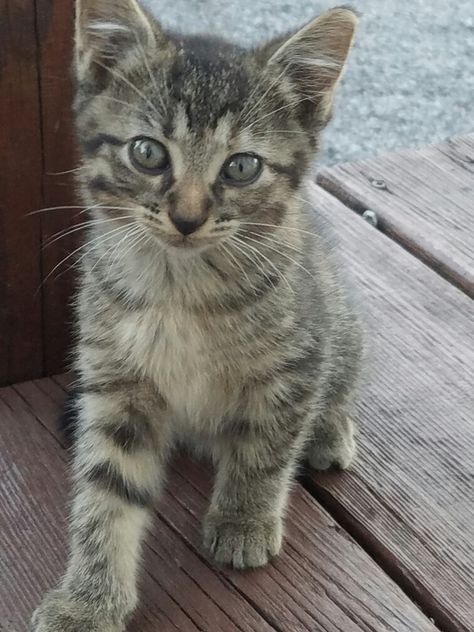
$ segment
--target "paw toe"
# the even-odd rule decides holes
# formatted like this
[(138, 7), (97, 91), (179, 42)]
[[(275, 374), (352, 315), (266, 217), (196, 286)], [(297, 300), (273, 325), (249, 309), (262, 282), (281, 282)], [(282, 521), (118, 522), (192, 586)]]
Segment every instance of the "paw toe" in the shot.
[(318, 470), (326, 470), (332, 468), (343, 470), (347, 469), (353, 461), (356, 450), (355, 442), (352, 438), (348, 438), (339, 442), (334, 446), (326, 446), (315, 443), (310, 448), (308, 455), (308, 460), (311, 467)]
[(246, 568), (253, 568), (265, 565), (273, 557), (279, 553), (281, 547), (282, 533), (281, 520), (274, 518), (263, 520), (256, 520), (240, 521), (224, 519), (208, 518), (205, 528), (205, 535), (204, 542), (206, 547), (211, 553), (217, 563), (228, 565), (241, 569)]

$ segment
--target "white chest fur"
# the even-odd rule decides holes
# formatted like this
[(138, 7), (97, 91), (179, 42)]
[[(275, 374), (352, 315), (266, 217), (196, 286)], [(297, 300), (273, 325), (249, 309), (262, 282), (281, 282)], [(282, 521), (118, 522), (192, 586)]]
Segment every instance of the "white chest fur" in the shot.
[(216, 345), (216, 341), (211, 339), (209, 330), (204, 328), (201, 321), (188, 313), (172, 310), (149, 310), (128, 314), (118, 326), (117, 332), (122, 356), (129, 362), (144, 376), (153, 381), (175, 415), (192, 423), (196, 423), (205, 418), (211, 421), (223, 415), (229, 408), (229, 393), (226, 387), (228, 370), (225, 360), (225, 349)]

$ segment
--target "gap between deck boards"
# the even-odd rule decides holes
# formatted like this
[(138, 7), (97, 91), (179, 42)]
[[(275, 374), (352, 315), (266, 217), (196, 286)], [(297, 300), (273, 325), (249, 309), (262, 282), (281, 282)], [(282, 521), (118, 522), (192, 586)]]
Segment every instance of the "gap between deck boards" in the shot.
[[(432, 605), (432, 600), (427, 590), (424, 603), (420, 603), (409, 580), (401, 567), (397, 566), (395, 559), (391, 562), (387, 559), (377, 550), (380, 546), (380, 542), (371, 544), (372, 536), (350, 513), (346, 512), (336, 499), (322, 487), (317, 486), (311, 478), (303, 475), (299, 479), (299, 483), (354, 540), (374, 561), (385, 573), (403, 592), (418, 609), (442, 632), (456, 632), (452, 622), (436, 605)], [(387, 549), (384, 554), (390, 558)]]
[[(385, 220), (377, 214), (377, 222), (374, 228), (389, 238), (406, 251), (427, 266), (445, 280), (465, 294), (470, 298), (473, 298), (468, 289), (458, 280), (453, 276), (452, 271), (448, 265), (434, 259), (430, 252), (423, 250), (416, 241), (411, 241), (407, 236), (404, 240), (400, 239), (398, 233), (390, 229)], [(350, 210), (356, 213), (363, 221), (367, 221), (363, 216), (364, 212), (371, 209), (348, 190), (341, 188), (337, 183), (332, 181), (325, 173), (318, 173), (318, 174), (313, 184), (320, 187)]]

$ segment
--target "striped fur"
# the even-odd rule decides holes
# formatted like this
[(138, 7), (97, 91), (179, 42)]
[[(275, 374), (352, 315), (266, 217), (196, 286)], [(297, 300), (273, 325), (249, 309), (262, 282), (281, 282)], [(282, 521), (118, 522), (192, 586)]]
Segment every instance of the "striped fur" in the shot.
[[(81, 0), (77, 5), (75, 74), (77, 79), (75, 110), (82, 163), (77, 180), (89, 215), (87, 242), (80, 254), (81, 280), (76, 303), (78, 331), (75, 367), (79, 376), (73, 410), (76, 416), (74, 468), (75, 492), (71, 520), (71, 552), (67, 570), (57, 590), (49, 594), (33, 616), (33, 632), (120, 632), (137, 603), (136, 578), (142, 536), (161, 486), (167, 457), (177, 443), (212, 457), (217, 465), (215, 488), (204, 526), (204, 543), (216, 561), (240, 568), (260, 566), (280, 551), (288, 490), (299, 460), (306, 455), (315, 468), (348, 467), (354, 454), (353, 428), (348, 417), (361, 357), (361, 332), (340, 277), (333, 253), (316, 216), (304, 202), (304, 182), (318, 146), (319, 133), (329, 119), (333, 95), (350, 46), (355, 20), (349, 9), (337, 9), (322, 15), (297, 33), (249, 51), (214, 38), (165, 33), (156, 20), (134, 0)], [(130, 159), (129, 142), (138, 136), (155, 139), (166, 147), (172, 167), (153, 176), (136, 170)], [(264, 168), (255, 183), (234, 187), (219, 174), (230, 155), (248, 151), (260, 157)], [(169, 218), (177, 215), (200, 227), (184, 237)]]

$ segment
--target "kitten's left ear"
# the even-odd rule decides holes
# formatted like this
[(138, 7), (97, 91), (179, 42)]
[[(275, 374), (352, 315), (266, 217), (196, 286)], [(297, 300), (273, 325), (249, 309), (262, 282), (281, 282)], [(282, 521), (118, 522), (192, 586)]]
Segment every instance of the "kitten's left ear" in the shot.
[(335, 89), (343, 71), (348, 54), (350, 50), (357, 21), (355, 13), (348, 8), (342, 7), (329, 10), (309, 23), (294, 34), (271, 42), (257, 52), (257, 59), (264, 62), (268, 71), (277, 77), (289, 79), (291, 87), (302, 100), (314, 105), (321, 123), (325, 123), (329, 117)]
[(94, 72), (94, 61), (98, 65), (104, 64), (113, 65), (116, 59), (130, 48), (139, 45), (148, 48), (154, 44), (161, 34), (161, 30), (158, 24), (140, 4), (137, 0), (76, 0), (75, 41), (75, 71), (79, 79), (84, 79), (89, 73)]

